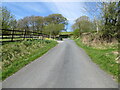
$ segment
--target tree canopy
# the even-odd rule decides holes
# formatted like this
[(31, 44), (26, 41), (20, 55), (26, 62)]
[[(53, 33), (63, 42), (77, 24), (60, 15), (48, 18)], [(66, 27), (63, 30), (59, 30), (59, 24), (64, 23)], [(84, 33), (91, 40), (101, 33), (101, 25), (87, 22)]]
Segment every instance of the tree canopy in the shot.
[[(90, 20), (89, 17), (85, 16), (81, 16), (80, 18), (76, 19), (76, 21), (72, 27), (73, 28), (73, 32), (75, 36), (79, 36), (77, 35), (81, 36), (82, 33), (90, 32), (93, 33), (93, 31), (97, 33), (97, 35), (107, 40), (107, 41), (111, 41), (112, 38), (114, 38), (118, 40), (119, 42), (120, 40), (120, 29), (119, 31), (120, 27), (120, 1), (118, 2), (107, 2), (99, 3), (99, 7), (96, 7), (102, 12), (99, 12), (99, 17), (101, 18), (97, 19), (98, 16), (94, 14), (94, 17), (97, 17), (93, 19), (95, 20)], [(90, 13), (91, 15), (91, 12), (87, 12)]]
[(14, 15), (12, 15), (10, 11), (8, 11), (6, 7), (1, 7), (0, 9), (2, 12), (1, 11), (2, 18), (0, 19), (2, 22), (2, 27), (0, 28), (5, 29), (17, 29), (21, 30), (34, 31), (38, 31), (36, 32), (43, 33), (51, 35), (49, 36), (54, 35), (54, 36), (58, 35), (60, 31), (64, 30), (67, 24), (67, 19), (60, 14), (52, 14), (45, 17), (39, 16), (27, 16), (21, 19), (17, 20), (15, 19)]

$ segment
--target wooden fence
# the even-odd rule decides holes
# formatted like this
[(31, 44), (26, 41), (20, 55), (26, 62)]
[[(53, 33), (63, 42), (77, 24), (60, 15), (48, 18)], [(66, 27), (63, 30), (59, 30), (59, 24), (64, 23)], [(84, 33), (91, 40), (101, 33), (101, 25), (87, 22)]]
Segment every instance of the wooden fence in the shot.
[(46, 37), (49, 37), (49, 35), (40, 33), (36, 32), (38, 31), (34, 32), (29, 30), (16, 30), (4, 29), (0, 29), (0, 42), (8, 42), (21, 41), (27, 39), (42, 39)]

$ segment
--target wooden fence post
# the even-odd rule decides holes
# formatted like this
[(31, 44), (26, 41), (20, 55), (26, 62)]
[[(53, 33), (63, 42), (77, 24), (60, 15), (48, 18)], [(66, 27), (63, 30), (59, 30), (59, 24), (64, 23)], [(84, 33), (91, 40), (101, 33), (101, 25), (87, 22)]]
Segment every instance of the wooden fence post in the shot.
[(26, 36), (26, 29), (24, 29), (24, 36), (23, 40), (25, 40)]
[(3, 38), (3, 32), (1, 32), (2, 36), (2, 40)]
[(33, 29), (32, 35), (32, 39), (34, 39), (34, 31)]
[(15, 41), (13, 40), (14, 38), (14, 30), (13, 28), (12, 34), (11, 41)]

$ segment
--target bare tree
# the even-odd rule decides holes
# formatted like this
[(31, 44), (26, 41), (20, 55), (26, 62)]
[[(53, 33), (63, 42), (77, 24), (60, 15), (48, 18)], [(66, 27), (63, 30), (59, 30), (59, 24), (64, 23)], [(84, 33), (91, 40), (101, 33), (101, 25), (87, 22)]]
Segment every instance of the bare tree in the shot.
[[(100, 10), (102, 2), (94, 2), (95, 4), (94, 3), (95, 7), (94, 8), (92, 7), (87, 8), (85, 7), (84, 6), (83, 11), (87, 12), (92, 16), (94, 17), (94, 20), (96, 28), (97, 34), (99, 30), (98, 25), (99, 27), (99, 20), (98, 22), (97, 17), (100, 16), (96, 14), (98, 13), (101, 14), (101, 11)], [(88, 2), (87, 4), (86, 2), (86, 6), (89, 6)]]

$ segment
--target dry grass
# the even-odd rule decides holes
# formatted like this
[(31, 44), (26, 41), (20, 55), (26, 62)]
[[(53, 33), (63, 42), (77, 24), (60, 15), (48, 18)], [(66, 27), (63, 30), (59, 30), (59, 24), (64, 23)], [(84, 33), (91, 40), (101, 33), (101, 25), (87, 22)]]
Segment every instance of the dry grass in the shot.
[(88, 46), (90, 46), (97, 49), (105, 49), (110, 48), (115, 49), (113, 48), (118, 48), (118, 44), (117, 40), (113, 39), (111, 43), (110, 41), (108, 44), (108, 42), (104, 40), (99, 38), (100, 37), (95, 34), (84, 34), (81, 39), (83, 41), (81, 42)]

